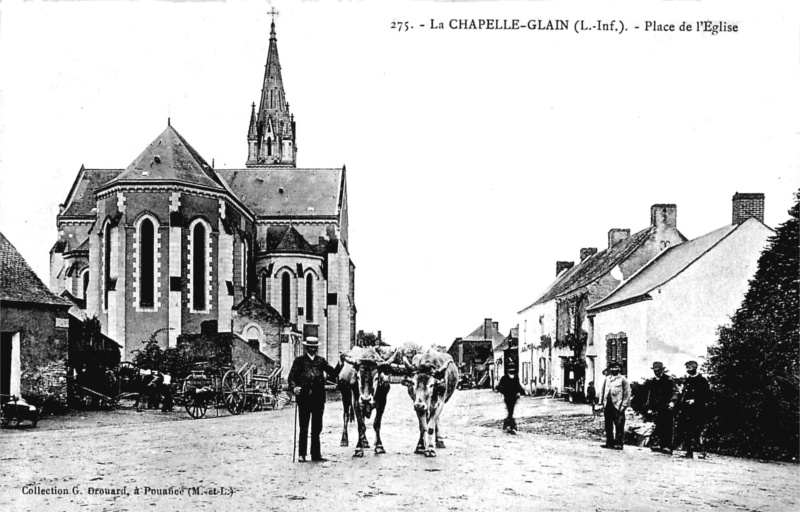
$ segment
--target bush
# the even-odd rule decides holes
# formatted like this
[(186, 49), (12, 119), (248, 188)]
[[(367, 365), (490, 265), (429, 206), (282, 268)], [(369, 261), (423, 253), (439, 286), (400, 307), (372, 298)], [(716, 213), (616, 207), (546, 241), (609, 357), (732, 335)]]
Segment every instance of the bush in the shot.
[(757, 271), (741, 306), (733, 317), (730, 325), (720, 327), (718, 343), (710, 348), (706, 370), (715, 392), (716, 406), (712, 409), (708, 433), (709, 440), (717, 444), (719, 450), (736, 455), (785, 460), (797, 460), (800, 449), (800, 346), (798, 342), (800, 307), (800, 264), (798, 222), (800, 203), (796, 203), (790, 211), (790, 219), (778, 228), (769, 245), (759, 258)]

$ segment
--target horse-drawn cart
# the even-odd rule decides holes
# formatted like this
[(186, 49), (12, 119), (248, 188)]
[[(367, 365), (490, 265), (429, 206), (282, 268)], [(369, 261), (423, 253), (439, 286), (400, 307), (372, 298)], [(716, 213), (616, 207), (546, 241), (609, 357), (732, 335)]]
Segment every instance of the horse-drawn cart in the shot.
[(177, 396), (178, 402), (182, 401), (187, 412), (192, 418), (197, 419), (204, 417), (209, 406), (219, 409), (222, 405), (232, 414), (237, 415), (243, 412), (246, 403), (245, 382), (241, 374), (233, 369), (216, 368), (205, 362), (197, 362), (190, 373), (181, 383)]

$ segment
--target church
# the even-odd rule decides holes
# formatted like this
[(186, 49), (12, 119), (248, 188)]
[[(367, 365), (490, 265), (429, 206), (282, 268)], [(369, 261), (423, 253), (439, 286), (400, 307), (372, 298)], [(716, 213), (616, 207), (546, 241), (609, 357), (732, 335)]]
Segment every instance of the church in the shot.
[(273, 19), (259, 108), (253, 102), (247, 134), (247, 158), (243, 169), (214, 169), (170, 123), (125, 169), (96, 169), (81, 167), (57, 217), (58, 238), (50, 253), (50, 288), (101, 322), (102, 332), (122, 346), (122, 358), (127, 361), (155, 331), (163, 348), (176, 346), (179, 335), (206, 332), (233, 332), (286, 369), (297, 352), (303, 335), (320, 338), (320, 355), (332, 360), (355, 343), (356, 315), (354, 279), (355, 267), (349, 253), (346, 168), (297, 168), (296, 124), (285, 95)]

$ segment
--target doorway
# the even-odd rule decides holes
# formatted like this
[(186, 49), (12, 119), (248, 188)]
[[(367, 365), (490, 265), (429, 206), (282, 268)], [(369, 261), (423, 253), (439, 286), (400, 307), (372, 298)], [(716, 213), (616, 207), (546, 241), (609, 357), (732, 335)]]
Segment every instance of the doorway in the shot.
[(20, 337), (19, 333), (2, 332), (0, 335), (0, 394), (7, 395), (20, 395), (20, 356), (19, 343)]

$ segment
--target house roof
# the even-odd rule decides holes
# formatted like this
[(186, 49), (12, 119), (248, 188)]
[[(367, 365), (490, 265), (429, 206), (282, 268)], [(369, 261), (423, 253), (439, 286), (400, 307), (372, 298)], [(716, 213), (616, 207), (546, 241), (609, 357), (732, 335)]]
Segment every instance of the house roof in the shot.
[(519, 339), (519, 324), (510, 330), (509, 335), (504, 338), (502, 342), (494, 346), (493, 345), (493, 350), (497, 351), (498, 350), (507, 350), (510, 346), (510, 342), (515, 339)]
[(94, 217), (95, 213), (92, 211), (96, 206), (95, 192), (100, 187), (120, 175), (124, 171), (121, 169), (85, 169), (82, 166), (64, 203), (65, 208), (59, 217)]
[(162, 133), (117, 177), (99, 188), (104, 188), (123, 183), (152, 184), (156, 182), (175, 182), (214, 190), (227, 191), (220, 179), (210, 166), (172, 126), (168, 125)]
[(282, 325), (289, 324), (283, 318), (281, 314), (271, 305), (258, 298), (253, 293), (251, 295), (245, 298), (237, 304), (233, 306), (233, 310), (237, 311), (241, 316), (260, 316), (274, 321)]
[(342, 199), (344, 169), (287, 169), (266, 168), (262, 169), (217, 170), (218, 174), (225, 180), (233, 192), (256, 216), (264, 218), (317, 218), (324, 217), (334, 219), (338, 218)]
[(739, 225), (728, 225), (689, 241), (671, 247), (661, 253), (620, 285), (603, 299), (591, 305), (587, 310), (591, 313), (595, 313), (633, 302), (646, 297), (650, 292), (673, 278), (701, 258), (737, 230), (748, 223), (759, 222), (754, 217)]
[(634, 234), (610, 247), (587, 258), (579, 264), (567, 270), (532, 304), (525, 309), (568, 295), (598, 280), (624, 261), (636, 250), (643, 245), (655, 231), (655, 227), (651, 226)]
[(38, 277), (12, 244), (0, 232), (0, 300), (4, 301), (34, 303), (68, 307), (72, 304), (67, 300), (57, 296), (51, 292)]

